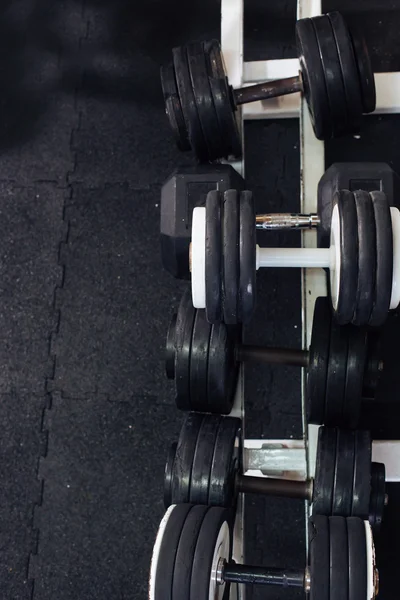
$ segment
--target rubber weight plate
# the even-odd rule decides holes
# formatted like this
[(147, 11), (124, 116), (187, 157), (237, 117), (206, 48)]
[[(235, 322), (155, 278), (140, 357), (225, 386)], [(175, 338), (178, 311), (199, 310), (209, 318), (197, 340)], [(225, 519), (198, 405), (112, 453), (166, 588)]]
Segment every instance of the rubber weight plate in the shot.
[(330, 550), (329, 527), (328, 517), (321, 515), (313, 514), (309, 522), (309, 562), (311, 582), (310, 583), (310, 600), (330, 600)]
[(176, 404), (180, 410), (190, 410), (191, 406), (190, 397), (190, 364), (192, 336), (196, 312), (192, 304), (190, 290), (186, 290), (183, 296), (179, 307), (175, 333), (175, 372)]
[(335, 471), (337, 440), (337, 430), (325, 427), (320, 427), (318, 437), (317, 457), (316, 462), (313, 496), (313, 514), (330, 515), (332, 510)]
[(161, 67), (161, 82), (165, 105), (166, 114), (173, 132), (177, 146), (182, 151), (187, 151), (191, 149), (188, 138), (188, 134), (179, 97), (173, 64), (172, 63), (164, 67)]
[(355, 458), (354, 467), (353, 490), (352, 494), (353, 498), (351, 515), (364, 519), (368, 519), (371, 490), (371, 439), (368, 431), (359, 430), (355, 432)]
[(354, 429), (358, 426), (361, 408), (362, 394), (366, 361), (367, 345), (367, 334), (365, 330), (356, 327), (352, 325), (342, 327), (347, 329), (348, 347), (346, 366), (344, 397), (342, 417), (342, 426), (350, 429)]
[(352, 41), (348, 28), (341, 14), (335, 11), (327, 14), (330, 20), (334, 34), (338, 54), (341, 67), (342, 77), (347, 102), (348, 122), (348, 132), (355, 132), (359, 130), (362, 116), (362, 105), (358, 71), (355, 59)]
[(184, 117), (188, 133), (188, 138), (192, 148), (193, 148), (198, 159), (202, 162), (207, 162), (208, 158), (208, 151), (201, 126), (197, 108), (193, 92), (186, 50), (186, 47), (178, 47), (173, 49), (173, 60), (178, 91)]
[(177, 447), (177, 443), (175, 441), (170, 447), (167, 458), (164, 475), (164, 505), (167, 509), (172, 503), (172, 480), (175, 457)]
[(366, 534), (364, 521), (355, 517), (349, 517), (347, 520), (348, 546), (349, 576), (349, 600), (362, 600), (368, 597), (367, 591), (368, 589), (368, 578), (367, 545)]
[(375, 533), (379, 532), (383, 518), (386, 496), (385, 465), (380, 463), (372, 463), (371, 468), (371, 493), (369, 513), (369, 522)]
[(323, 68), (330, 110), (330, 114), (332, 125), (332, 133), (334, 137), (342, 135), (349, 129), (347, 105), (339, 58), (334, 35), (330, 20), (327, 15), (311, 18), (314, 27)]
[(237, 190), (229, 190), (224, 193), (222, 243), (223, 276), (222, 280), (223, 302), (222, 301), (224, 322), (228, 325), (235, 325), (238, 321), (238, 308), (240, 267), (239, 260), (239, 198)]
[(165, 364), (166, 374), (168, 379), (175, 379), (175, 366), (176, 344), (176, 337), (177, 314), (173, 314), (168, 330), (166, 342), (166, 347)]
[(361, 190), (354, 191), (354, 198), (357, 212), (358, 230), (358, 275), (356, 299), (356, 304), (353, 319), (353, 323), (358, 326), (367, 323), (371, 314), (373, 303), (373, 296), (375, 288), (376, 266), (376, 235), (374, 211), (371, 198), (368, 192)]
[(197, 108), (201, 126), (208, 150), (208, 160), (211, 162), (217, 159), (221, 156), (222, 144), (218, 120), (209, 81), (206, 63), (203, 43), (190, 43), (186, 48), (193, 92)]
[(327, 378), (325, 400), (325, 405), (324, 424), (330, 426), (342, 425), (345, 399), (345, 388), (347, 368), (348, 348), (348, 329), (339, 325), (335, 320), (332, 320), (331, 327), (328, 368), (327, 369)]
[(236, 500), (235, 485), (236, 473), (242, 471), (241, 420), (230, 417), (225, 417), (221, 419), (215, 443), (211, 471), (211, 475), (208, 501), (209, 505), (231, 507)]
[(206, 297), (206, 310), (207, 320), (211, 323), (215, 323), (221, 321), (222, 299), (222, 246), (222, 220), (223, 208), (222, 195), (218, 190), (214, 190), (208, 193), (206, 200), (206, 228), (205, 251), (205, 275)]
[(255, 216), (254, 200), (251, 192), (247, 191), (242, 191), (240, 197), (240, 213), (239, 220), (240, 224), (239, 239), (239, 253), (240, 267), (238, 312), (240, 321), (244, 323), (249, 321), (253, 313), (256, 300), (256, 239)]
[(241, 328), (227, 328), (224, 323), (217, 323), (212, 326), (209, 348), (207, 384), (208, 411), (217, 414), (229, 414), (233, 405), (234, 397), (239, 369), (239, 364), (236, 360), (235, 353), (235, 347), (241, 336)]
[(195, 413), (189, 413), (181, 429), (177, 445), (171, 480), (171, 502), (177, 504), (189, 502), (193, 458), (198, 436), (205, 416)]
[(202, 412), (207, 412), (209, 408), (208, 389), (208, 366), (209, 348), (212, 326), (207, 322), (206, 315), (204, 310), (195, 310), (195, 317), (191, 341), (190, 362), (190, 399), (188, 400), (191, 410)]
[(363, 35), (358, 31), (351, 31), (350, 33), (353, 45), (359, 78), (363, 111), (365, 113), (372, 113), (376, 107), (376, 93), (374, 73), (373, 72), (367, 44)]
[(325, 398), (326, 392), (327, 372), (329, 360), (329, 351), (332, 316), (328, 299), (324, 297), (318, 297), (315, 303), (311, 341), (309, 352), (309, 360), (307, 390), (307, 423), (322, 424), (325, 413)]
[(347, 545), (347, 527), (345, 518), (338, 516), (333, 516), (328, 519), (329, 529), (329, 542), (330, 548), (329, 555), (330, 584), (329, 582), (329, 596), (330, 600), (347, 600), (349, 591), (349, 569)]
[(307, 102), (315, 135), (319, 140), (329, 139), (332, 134), (332, 127), (329, 108), (329, 104), (323, 66), (319, 51), (318, 43), (313, 25), (312, 20), (307, 18), (296, 21), (296, 40), (297, 50), (299, 58), (305, 98)]
[(208, 504), (209, 491), (213, 458), (216, 439), (221, 419), (221, 417), (214, 415), (206, 415), (203, 421), (197, 438), (197, 442), (193, 458), (193, 462), (191, 474), (190, 495), (190, 502), (197, 504)]
[(350, 516), (352, 512), (354, 470), (355, 460), (355, 432), (338, 429), (336, 433), (337, 437), (336, 453), (334, 482), (332, 500), (332, 515), (345, 516)]

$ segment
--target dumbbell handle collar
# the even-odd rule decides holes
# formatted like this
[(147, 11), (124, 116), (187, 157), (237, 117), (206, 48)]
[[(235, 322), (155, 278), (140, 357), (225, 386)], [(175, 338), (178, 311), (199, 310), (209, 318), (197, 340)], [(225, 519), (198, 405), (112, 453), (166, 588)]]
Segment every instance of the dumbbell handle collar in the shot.
[(236, 479), (236, 491), (239, 493), (247, 493), (290, 498), (305, 499), (311, 502), (313, 497), (313, 480), (309, 479), (304, 481), (290, 480), (266, 477), (259, 477), (237, 474)]
[(257, 101), (261, 101), (276, 97), (303, 91), (303, 87), (301, 75), (293, 77), (270, 81), (243, 87), (233, 90), (233, 96), (236, 106)]
[(314, 213), (309, 214), (293, 213), (272, 213), (270, 214), (261, 214), (256, 216), (256, 229), (265, 230), (310, 229), (314, 229), (320, 225), (320, 218), (318, 214)]

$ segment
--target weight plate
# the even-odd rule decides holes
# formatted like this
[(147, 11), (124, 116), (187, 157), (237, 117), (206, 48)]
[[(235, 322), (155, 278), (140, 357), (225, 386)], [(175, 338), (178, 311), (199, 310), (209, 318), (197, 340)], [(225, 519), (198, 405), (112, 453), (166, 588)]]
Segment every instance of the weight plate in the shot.
[(329, 139), (332, 134), (332, 127), (330, 115), (328, 98), (323, 66), (320, 55), (315, 31), (311, 19), (307, 18), (296, 21), (296, 41), (305, 98), (307, 102), (315, 135), (319, 140)]
[[(239, 369), (239, 365), (235, 357), (235, 351), (236, 339), (227, 329), (224, 323), (217, 323), (212, 326), (209, 348), (208, 365), (208, 411), (217, 414), (229, 414), (233, 405), (234, 397)], [(239, 329), (236, 336), (239, 338)]]
[(216, 160), (221, 156), (222, 142), (219, 129), (219, 125), (213, 98), (210, 88), (203, 43), (190, 43), (186, 48), (193, 92), (198, 112), (200, 122), (206, 144), (208, 148), (208, 160), (211, 162)]
[(373, 306), (368, 324), (371, 326), (378, 326), (383, 324), (387, 317), (389, 309), (392, 289), (393, 267), (393, 235), (390, 208), (385, 193), (380, 191), (370, 192), (374, 210), (376, 231), (376, 257), (377, 255), (376, 281)]
[(332, 510), (335, 470), (337, 443), (337, 430), (333, 428), (328, 428), (323, 426), (319, 428), (317, 453), (313, 495), (313, 514), (330, 515)]
[(217, 190), (213, 190), (208, 193), (206, 200), (206, 229), (205, 252), (205, 274), (206, 296), (206, 310), (207, 320), (211, 323), (215, 323), (221, 320), (221, 299), (222, 293), (221, 289), (222, 269), (222, 221), (223, 207), (221, 193)]
[(189, 501), (190, 495), (191, 476), (193, 463), (193, 458), (197, 442), (198, 435), (205, 415), (194, 413), (189, 413), (181, 429), (177, 445), (171, 481), (171, 502), (175, 504), (181, 504)]
[(313, 514), (309, 522), (309, 555), (310, 577), (310, 600), (330, 600), (330, 547), (328, 518), (322, 515)]
[(192, 335), (196, 312), (192, 304), (190, 291), (186, 290), (179, 307), (176, 328), (175, 346), (176, 350), (175, 355), (175, 375), (176, 405), (181, 410), (190, 410), (191, 406), (190, 395), (190, 365), (191, 355)]
[(372, 113), (376, 107), (376, 93), (375, 80), (368, 49), (365, 39), (360, 32), (351, 31), (350, 34), (352, 41), (358, 71), (361, 93), (362, 105), (364, 113)]
[(343, 425), (343, 417), (345, 397), (345, 388), (347, 367), (348, 347), (348, 335), (347, 328), (341, 326), (332, 319), (331, 327), (326, 389), (325, 400), (325, 407), (324, 424), (330, 426)]
[(349, 128), (346, 98), (340, 63), (333, 31), (329, 17), (324, 15), (311, 19), (314, 27), (319, 49), (320, 57), (323, 67), (327, 93), (329, 102), (333, 136), (337, 137), (344, 134)]
[(355, 441), (355, 457), (354, 468), (353, 491), (352, 516), (356, 516), (364, 519), (368, 519), (371, 490), (371, 439), (368, 431), (359, 430), (355, 432), (356, 436)]
[(222, 245), (223, 277), (222, 282), (223, 300), (222, 304), (223, 308), (223, 316), (224, 322), (228, 325), (235, 325), (238, 321), (239, 272), (239, 203), (238, 192), (235, 190), (227, 190), (224, 194)]
[(346, 371), (344, 397), (342, 419), (342, 425), (347, 428), (354, 429), (358, 426), (361, 408), (362, 393), (366, 361), (367, 343), (367, 334), (365, 330), (349, 325), (343, 327), (347, 329), (348, 343), (348, 348), (346, 366)]
[(375, 533), (379, 533), (383, 517), (386, 495), (385, 468), (385, 465), (381, 463), (371, 463), (371, 492), (369, 514), (369, 522)]
[(194, 149), (196, 155), (200, 162), (208, 162), (208, 152), (200, 122), (197, 108), (193, 92), (188, 63), (186, 49), (185, 47), (178, 47), (173, 49), (173, 60), (178, 91), (184, 117), (188, 133), (188, 138), (192, 148)]
[(328, 13), (334, 34), (338, 54), (341, 67), (342, 77), (347, 102), (348, 122), (348, 132), (355, 132), (359, 130), (362, 116), (362, 103), (358, 72), (352, 42), (348, 28), (341, 14), (337, 11)]
[(371, 198), (369, 193), (363, 190), (356, 190), (354, 196), (357, 211), (358, 231), (358, 276), (356, 302), (355, 312), (352, 320), (355, 325), (359, 325), (367, 323), (371, 314), (373, 302), (373, 295), (375, 287), (376, 265), (376, 233), (374, 211)]
[(172, 589), (172, 594), (173, 600), (187, 600), (189, 597), (191, 584), (192, 568), (199, 533), (207, 510), (207, 506), (193, 506), (187, 516), (180, 538), (176, 555)]
[(206, 57), (206, 61), (209, 78), (209, 82), (218, 120), (220, 133), (223, 143), (223, 147), (220, 158), (226, 158), (233, 157), (240, 158), (242, 154), (242, 148), (238, 125), (236, 118), (236, 112), (233, 100), (233, 94), (228, 82), (226, 75), (219, 43), (214, 40), (204, 43), (204, 49)]
[(240, 419), (229, 417), (225, 417), (221, 419), (214, 447), (208, 501), (209, 505), (231, 507), (236, 500), (235, 486), (236, 472), (242, 472), (241, 454), (242, 456), (241, 435), (241, 423)]
[(158, 532), (156, 542), (154, 546), (151, 564), (150, 583), (150, 592), (149, 597), (155, 599), (172, 600), (172, 588), (176, 555), (183, 527), (187, 516), (192, 508), (191, 505), (185, 504), (171, 507), (161, 522)]
[(240, 215), (239, 220), (240, 224), (239, 239), (239, 256), (240, 264), (239, 297), (238, 308), (239, 318), (242, 323), (247, 323), (250, 319), (254, 310), (256, 298), (256, 239), (255, 216), (254, 200), (251, 192), (247, 191), (242, 191), (240, 197)]
[(166, 374), (168, 379), (174, 379), (175, 375), (175, 357), (176, 353), (175, 348), (175, 341), (177, 318), (176, 312), (172, 317), (168, 330), (166, 344), (166, 357), (165, 362)]
[(215, 581), (211, 581), (212, 576), (218, 565), (219, 560), (226, 562), (230, 562), (231, 556), (232, 532), (231, 523), (231, 516), (228, 510), (217, 507), (209, 507), (203, 521), (198, 537), (193, 561), (191, 578), (190, 595), (186, 596), (186, 600), (221, 600), (224, 598), (229, 598), (229, 584), (218, 585)]
[(364, 520), (354, 517), (349, 517), (347, 520), (348, 546), (349, 574), (349, 600), (363, 600), (368, 598), (368, 581), (367, 544)]
[(347, 532), (346, 519), (339, 516), (333, 516), (329, 518), (330, 569), (329, 600), (347, 600), (349, 591), (349, 569), (347, 545)]
[(212, 327), (207, 321), (204, 310), (196, 310), (195, 318), (192, 336), (190, 358), (190, 397), (189, 401), (191, 410), (202, 412), (207, 412), (209, 407), (208, 390), (208, 364), (209, 346)]
[(357, 215), (354, 197), (350, 191), (346, 190), (342, 190), (335, 195), (333, 206), (337, 205), (340, 231), (339, 237), (340, 253), (340, 269), (339, 286), (336, 310), (335, 311), (336, 320), (342, 325), (351, 322), (354, 313), (357, 289), (358, 269), (358, 258)]
[(197, 504), (208, 504), (209, 490), (212, 464), (216, 439), (220, 423), (221, 417), (214, 415), (207, 415), (204, 419), (198, 436), (193, 461), (190, 490), (190, 502)]
[(322, 424), (324, 419), (325, 411), (325, 401), (327, 378), (327, 372), (329, 360), (329, 351), (331, 328), (332, 316), (328, 299), (324, 297), (320, 297), (316, 299), (314, 311), (311, 341), (309, 352), (309, 360), (307, 390), (307, 423)]
[(170, 447), (167, 458), (164, 474), (164, 505), (166, 509), (172, 504), (172, 480), (175, 457), (177, 447), (177, 443), (175, 441)]
[(380, 379), (384, 373), (384, 369), (382, 345), (382, 332), (378, 329), (368, 330), (367, 339), (367, 350), (366, 365), (364, 375), (362, 394), (363, 399), (374, 399)]
[(161, 77), (161, 82), (165, 105), (166, 114), (169, 120), (178, 148), (182, 151), (189, 151), (191, 148), (188, 138), (188, 134), (179, 97), (174, 68), (172, 62), (169, 65), (162, 67), (160, 71)]
[(337, 439), (334, 482), (332, 501), (332, 515), (343, 516), (350, 516), (352, 511), (353, 489), (355, 458), (355, 433), (352, 431), (348, 431), (337, 429)]

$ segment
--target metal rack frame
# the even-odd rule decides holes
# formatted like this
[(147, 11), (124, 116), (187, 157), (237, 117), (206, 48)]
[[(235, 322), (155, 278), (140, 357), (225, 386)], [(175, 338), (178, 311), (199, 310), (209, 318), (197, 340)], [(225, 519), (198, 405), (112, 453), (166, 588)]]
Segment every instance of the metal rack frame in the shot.
[[(254, 119), (299, 118), (300, 136), (300, 176), (301, 180), (300, 209), (303, 213), (316, 212), (317, 185), (325, 170), (324, 143), (315, 138), (306, 103), (299, 93), (242, 106), (238, 112), (239, 126), (243, 135), (244, 120)], [(303, 479), (314, 474), (316, 453), (318, 426), (306, 426), (304, 406), (306, 377), (303, 371), (301, 396), (303, 420), (303, 440), (245, 440), (245, 468), (248, 473), (294, 479)], [(243, 56), (243, 32), (244, 0), (221, 0), (221, 43), (225, 64), (230, 82), (234, 88), (269, 80), (296, 75), (299, 70), (298, 59), (245, 62)], [(325, 274), (321, 269), (302, 269), (302, 340), (304, 348), (308, 348), (310, 343), (313, 311), (316, 297), (328, 295)], [(377, 103), (376, 113), (400, 113), (400, 72), (376, 73)], [(373, 443), (373, 460), (385, 463), (387, 481), (400, 482), (400, 440), (392, 441), (378, 441)], [(244, 503), (243, 496), (238, 508), (234, 545), (234, 558), (238, 561), (244, 561), (243, 538)], [(297, 0), (297, 19), (321, 15), (321, 0)], [(233, 414), (244, 419), (243, 374), (240, 375)], [(307, 247), (316, 247), (316, 231), (302, 232), (302, 246)], [(245, 174), (244, 160), (231, 163), (241, 175)], [(244, 589), (238, 589), (239, 596), (244, 599)], [(305, 518), (310, 508), (306, 505)]]

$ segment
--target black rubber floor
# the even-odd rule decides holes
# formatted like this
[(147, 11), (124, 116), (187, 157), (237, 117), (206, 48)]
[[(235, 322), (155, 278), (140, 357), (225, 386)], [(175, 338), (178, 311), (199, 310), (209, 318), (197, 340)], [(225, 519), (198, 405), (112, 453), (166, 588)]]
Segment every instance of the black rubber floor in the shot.
[[(163, 512), (162, 487), (165, 452), (180, 430), (182, 415), (175, 410), (172, 384), (164, 377), (163, 352), (168, 322), (185, 286), (162, 271), (159, 253), (159, 193), (162, 182), (178, 164), (190, 164), (193, 158), (181, 155), (174, 146), (163, 110), (158, 71), (161, 63), (169, 60), (172, 45), (219, 35), (219, 4), (217, 0), (148, 0), (142, 3), (98, 0), (4, 0), (0, 9), (0, 71), (2, 78), (0, 136), (0, 418), (3, 426), (0, 441), (0, 596), (6, 600), (132, 600), (147, 597), (147, 577), (155, 532)], [(295, 211), (299, 203), (299, 142), (297, 121), (252, 123), (246, 126), (247, 181), (260, 210)], [(254, 366), (246, 370), (247, 436), (277, 438), (301, 436), (300, 370)], [(301, 501), (247, 499), (246, 536), (248, 561), (274, 565), (304, 566), (304, 510)], [(258, 274), (259, 304), (253, 323), (246, 333), (248, 341), (300, 346), (300, 273), (274, 270)], [(245, 51), (248, 60), (294, 56), (295, 1), (246, 0)], [(336, 160), (386, 160), (400, 172), (400, 117), (368, 117), (361, 138), (327, 144), (327, 165)], [(361, 14), (357, 2), (341, 2), (353, 23), (361, 19), (372, 42), (374, 65), (379, 70), (400, 69), (400, 50), (396, 39), (400, 17), (397, 2), (364, 2)], [(398, 490), (393, 488), (379, 552), (383, 600), (395, 598), (399, 543)], [(299, 244), (296, 234), (263, 236), (264, 244)], [(297, 597), (286, 590), (268, 590), (269, 599)], [(389, 418), (380, 422), (378, 434), (387, 437)], [(265, 591), (253, 589), (247, 597), (265, 598)], [(397, 349), (395, 336), (391, 336), (392, 357)]]

